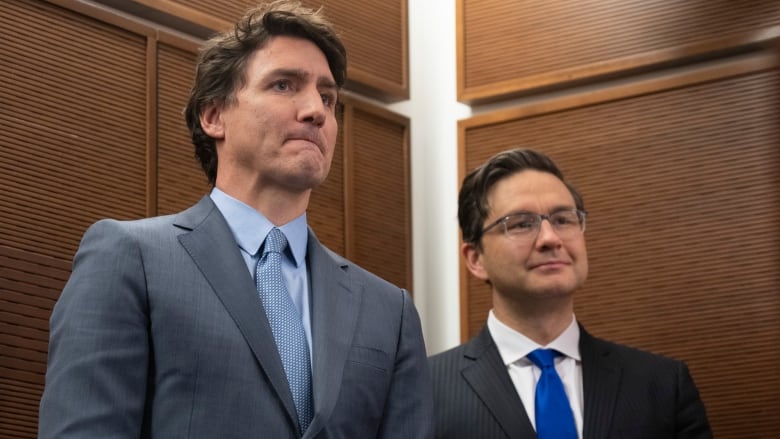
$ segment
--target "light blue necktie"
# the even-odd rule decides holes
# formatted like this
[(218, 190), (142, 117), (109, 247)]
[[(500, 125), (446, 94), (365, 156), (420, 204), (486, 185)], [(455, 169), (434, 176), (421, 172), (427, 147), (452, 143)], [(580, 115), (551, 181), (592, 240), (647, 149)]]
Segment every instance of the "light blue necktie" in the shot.
[(256, 274), (256, 285), (269, 322), (289, 385), (298, 416), (301, 433), (306, 431), (313, 416), (311, 368), (308, 344), (300, 314), (293, 303), (283, 280), (281, 265), (284, 250), (287, 246), (286, 236), (275, 226), (269, 233), (265, 240), (263, 253), (257, 265)]
[(558, 352), (550, 349), (536, 349), (527, 356), (542, 372), (536, 386), (535, 397), (535, 415), (537, 435), (539, 439), (578, 439), (577, 432), (572, 411), (561, 380), (555, 369), (554, 359)]

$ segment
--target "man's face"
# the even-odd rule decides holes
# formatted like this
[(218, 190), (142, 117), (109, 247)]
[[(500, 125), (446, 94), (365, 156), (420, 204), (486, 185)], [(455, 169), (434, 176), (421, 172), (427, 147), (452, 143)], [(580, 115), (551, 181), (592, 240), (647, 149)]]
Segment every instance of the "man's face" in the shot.
[[(468, 268), (477, 278), (490, 281), (494, 294), (513, 301), (525, 298), (537, 300), (547, 297), (569, 296), (587, 279), (588, 265), (584, 236), (581, 232), (564, 240), (553, 229), (550, 223), (544, 220), (537, 235), (521, 239), (506, 236), (503, 226), (494, 227), (482, 236), (482, 251), (472, 244), (463, 244), (463, 252)], [(564, 183), (552, 174), (533, 170), (525, 170), (500, 180), (488, 192), (489, 214), (483, 227), (513, 213), (528, 212), (546, 215), (559, 210), (575, 208), (574, 200)]]
[(260, 187), (288, 192), (302, 192), (313, 188), (324, 181), (329, 171), (334, 151), (337, 133), (335, 110), (338, 90), (324, 54), (313, 42), (295, 37), (277, 36), (271, 38), (265, 46), (257, 50), (249, 59), (246, 67), (244, 87), (236, 91), (234, 101), (223, 105), (214, 105), (206, 109), (201, 117), (205, 132), (216, 139), (218, 159), (217, 187), (224, 188)]

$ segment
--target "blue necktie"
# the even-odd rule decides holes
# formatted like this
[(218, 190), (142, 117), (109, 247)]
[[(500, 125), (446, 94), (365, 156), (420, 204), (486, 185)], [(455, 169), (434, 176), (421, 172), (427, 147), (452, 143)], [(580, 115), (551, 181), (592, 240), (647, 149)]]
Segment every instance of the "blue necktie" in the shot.
[(539, 439), (578, 439), (577, 432), (572, 411), (561, 380), (554, 367), (554, 359), (558, 352), (550, 349), (536, 349), (527, 356), (542, 372), (536, 386), (535, 397), (535, 415), (537, 435)]
[(266, 238), (263, 253), (257, 265), (256, 274), (256, 285), (269, 322), (289, 385), (298, 416), (301, 433), (306, 431), (313, 415), (311, 368), (308, 344), (301, 317), (288, 292), (283, 279), (281, 267), (282, 253), (287, 246), (286, 236), (277, 228), (273, 228)]

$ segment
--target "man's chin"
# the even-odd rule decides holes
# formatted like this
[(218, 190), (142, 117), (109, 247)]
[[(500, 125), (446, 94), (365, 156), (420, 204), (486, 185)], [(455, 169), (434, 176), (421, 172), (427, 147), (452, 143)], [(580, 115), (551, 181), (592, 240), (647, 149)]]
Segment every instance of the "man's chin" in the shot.
[(532, 294), (539, 297), (569, 297), (573, 295), (577, 288), (577, 284), (573, 283), (553, 283), (537, 285), (536, 287), (531, 289)]
[(296, 177), (292, 178), (291, 185), (292, 186), (300, 190), (307, 190), (314, 189), (321, 185), (325, 182), (328, 172), (325, 170), (320, 168), (318, 169), (310, 169), (304, 170), (297, 175)]

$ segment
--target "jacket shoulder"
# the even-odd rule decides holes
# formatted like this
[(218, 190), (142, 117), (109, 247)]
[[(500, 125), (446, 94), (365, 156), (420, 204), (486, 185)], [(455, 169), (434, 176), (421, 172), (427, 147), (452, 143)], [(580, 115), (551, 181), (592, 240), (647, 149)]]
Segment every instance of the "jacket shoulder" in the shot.
[(583, 336), (581, 343), (581, 349), (603, 354), (608, 356), (611, 362), (630, 365), (640, 365), (641, 369), (648, 370), (679, 367), (683, 362), (668, 356), (620, 343), (600, 338), (594, 337), (588, 334)]

